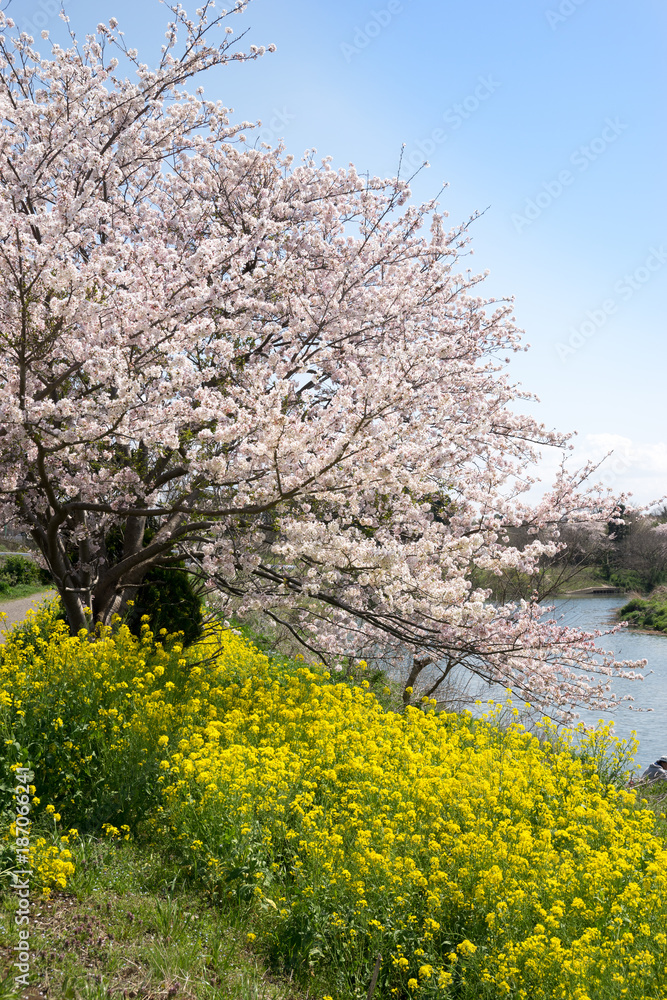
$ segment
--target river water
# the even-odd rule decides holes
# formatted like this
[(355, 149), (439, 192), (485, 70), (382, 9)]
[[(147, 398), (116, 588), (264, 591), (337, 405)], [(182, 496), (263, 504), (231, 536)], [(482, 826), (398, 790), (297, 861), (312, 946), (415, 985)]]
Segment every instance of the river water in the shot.
[[(600, 648), (612, 651), (618, 660), (647, 660), (643, 681), (613, 680), (612, 690), (620, 696), (630, 693), (635, 701), (620, 706), (614, 713), (602, 713), (606, 721), (615, 720), (615, 734), (626, 739), (634, 729), (639, 740), (637, 763), (644, 766), (667, 752), (667, 634), (648, 634), (626, 628), (617, 634), (602, 637), (595, 642)], [(604, 629), (618, 622), (614, 612), (629, 600), (625, 595), (611, 597), (598, 596), (564, 599), (555, 602), (557, 615), (562, 615), (564, 624), (587, 630)], [(601, 713), (581, 712), (581, 719), (588, 724), (596, 722)]]
[[(619, 698), (629, 693), (635, 700), (623, 703), (616, 710), (603, 713), (580, 710), (579, 719), (589, 725), (594, 725), (602, 717), (606, 722), (613, 721), (615, 734), (623, 739), (629, 737), (633, 729), (639, 740), (639, 749), (636, 756), (637, 763), (642, 769), (650, 762), (667, 752), (667, 635), (644, 633), (624, 628), (620, 633), (599, 638), (595, 644), (601, 649), (613, 652), (618, 660), (648, 660), (643, 672), (644, 679), (635, 681), (614, 678), (611, 689)], [(595, 596), (554, 600), (554, 611), (548, 616), (558, 619), (562, 624), (588, 631), (605, 630), (617, 623), (615, 612), (628, 600), (627, 596)], [(468, 683), (460, 676), (453, 681), (464, 685), (467, 700), (478, 698), (484, 701), (491, 697), (500, 701), (505, 700), (505, 691), (496, 687), (490, 687), (479, 682)]]

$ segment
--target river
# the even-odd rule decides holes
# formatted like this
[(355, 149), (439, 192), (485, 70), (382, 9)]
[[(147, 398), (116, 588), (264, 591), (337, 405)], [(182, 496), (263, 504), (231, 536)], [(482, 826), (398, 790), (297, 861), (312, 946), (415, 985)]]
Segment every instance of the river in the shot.
[[(639, 740), (637, 761), (642, 767), (667, 752), (667, 634), (647, 634), (633, 629), (626, 629), (614, 635), (597, 639), (597, 645), (614, 653), (618, 660), (647, 660), (643, 681), (614, 680), (612, 688), (619, 696), (630, 693), (633, 697), (632, 710), (626, 703), (613, 713), (602, 713), (606, 720), (615, 720), (615, 734), (626, 739), (634, 729)], [(588, 630), (603, 629), (617, 622), (615, 611), (628, 601), (628, 597), (622, 595), (613, 597), (599, 596), (565, 599), (555, 602), (557, 614), (563, 615), (563, 623)], [(588, 724), (596, 722), (601, 713), (581, 712), (581, 719)]]
[[(598, 639), (596, 644), (602, 649), (612, 651), (618, 660), (647, 660), (643, 680), (633, 681), (614, 679), (611, 690), (620, 697), (630, 693), (635, 701), (622, 703), (614, 712), (600, 712), (580, 711), (580, 721), (593, 726), (600, 718), (614, 722), (614, 731), (617, 736), (627, 739), (634, 730), (639, 740), (639, 748), (636, 759), (641, 768), (667, 752), (667, 635), (642, 633), (628, 628), (618, 633)], [(561, 620), (563, 624), (588, 631), (603, 630), (617, 623), (615, 612), (627, 601), (628, 597), (622, 595), (565, 598), (554, 601), (555, 610), (550, 616)], [(483, 686), (481, 682), (467, 683), (461, 675), (452, 681), (455, 689), (458, 684), (464, 689), (467, 700), (479, 698), (485, 701), (490, 697), (503, 701), (505, 696), (502, 688)]]

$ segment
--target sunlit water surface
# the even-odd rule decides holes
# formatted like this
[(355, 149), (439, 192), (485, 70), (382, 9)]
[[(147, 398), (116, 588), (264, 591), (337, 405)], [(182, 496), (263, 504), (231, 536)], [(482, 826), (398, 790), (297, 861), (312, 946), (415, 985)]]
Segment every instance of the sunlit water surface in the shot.
[[(634, 730), (640, 742), (637, 760), (643, 766), (667, 752), (667, 634), (646, 634), (632, 629), (624, 629), (618, 633), (598, 639), (596, 644), (601, 648), (612, 651), (618, 660), (648, 660), (643, 672), (644, 679), (640, 681), (613, 680), (612, 689), (619, 697), (630, 693), (635, 700), (622, 706), (613, 714), (604, 714), (605, 719), (614, 719), (616, 735), (625, 738)], [(622, 595), (617, 597), (600, 597), (574, 598), (556, 602), (557, 612), (562, 615), (564, 624), (588, 630), (603, 629), (617, 623), (615, 611), (627, 601), (627, 597)], [(581, 712), (581, 719), (587, 723), (595, 722), (601, 713)]]
[[(636, 759), (638, 765), (644, 766), (667, 752), (667, 635), (642, 633), (627, 628), (618, 633), (599, 638), (596, 644), (600, 649), (613, 652), (617, 660), (647, 660), (643, 680), (631, 681), (618, 678), (613, 680), (611, 690), (620, 698), (629, 693), (634, 701), (622, 703), (616, 711), (603, 713), (580, 710), (579, 719), (587, 724), (595, 724), (600, 718), (614, 722), (614, 731), (617, 736), (627, 739), (634, 730), (639, 740), (639, 748)], [(555, 608), (552, 616), (563, 624), (587, 631), (606, 630), (618, 622), (614, 612), (627, 601), (627, 596), (621, 595), (560, 599), (554, 602)], [(472, 683), (463, 673), (453, 678), (453, 688), (465, 694), (468, 703), (476, 698), (485, 701), (489, 698), (504, 700), (505, 692), (496, 686), (490, 687), (475, 679)]]

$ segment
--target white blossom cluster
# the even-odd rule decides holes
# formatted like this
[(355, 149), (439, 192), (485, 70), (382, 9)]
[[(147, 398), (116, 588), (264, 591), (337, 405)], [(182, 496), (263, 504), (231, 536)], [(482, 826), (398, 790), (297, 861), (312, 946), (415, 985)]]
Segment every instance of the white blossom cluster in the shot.
[[(483, 276), (466, 272), (467, 225), (448, 229), (435, 204), (414, 206), (404, 181), (365, 178), (308, 156), (299, 164), (279, 151), (249, 149), (237, 140), (252, 123), (230, 124), (227, 108), (184, 90), (184, 83), (215, 64), (262, 55), (264, 47), (233, 52), (230, 32), (217, 47), (208, 40), (226, 16), (208, 2), (192, 21), (177, 4), (157, 71), (142, 65), (113, 20), (67, 50), (54, 43), (47, 59), (0, 14), (0, 342), (0, 451), (3, 513), (32, 534), (57, 583), (73, 630), (111, 617), (134, 594), (149, 567), (178, 553), (237, 603), (237, 610), (271, 614), (317, 653), (359, 654), (365, 648), (409, 649), (425, 662), (458, 662), (553, 711), (581, 703), (604, 705), (613, 663), (595, 664), (590, 638), (546, 622), (533, 604), (496, 607), (471, 582), (471, 570), (532, 572), (543, 555), (557, 552), (559, 523), (610, 517), (615, 507), (564, 474), (536, 510), (522, 502), (537, 447), (564, 441), (516, 411), (521, 394), (502, 373), (507, 354), (521, 347), (510, 302), (487, 301), (478, 291)], [(529, 523), (536, 539), (521, 550), (508, 544), (506, 530)], [(117, 73), (122, 60), (132, 63), (132, 80)]]

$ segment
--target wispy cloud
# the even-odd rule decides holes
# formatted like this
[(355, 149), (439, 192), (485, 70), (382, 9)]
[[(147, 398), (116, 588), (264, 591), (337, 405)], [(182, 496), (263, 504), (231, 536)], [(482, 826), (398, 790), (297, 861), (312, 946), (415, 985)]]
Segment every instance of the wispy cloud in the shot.
[[(582, 467), (588, 461), (601, 464), (592, 480), (617, 493), (632, 493), (632, 501), (640, 505), (658, 503), (667, 493), (667, 441), (635, 441), (623, 435), (602, 432), (583, 435), (573, 440), (574, 448), (567, 460), (568, 467), (574, 469)], [(562, 456), (558, 449), (545, 449), (538, 467), (541, 483), (531, 491), (531, 497), (539, 497), (548, 490), (559, 468)]]

